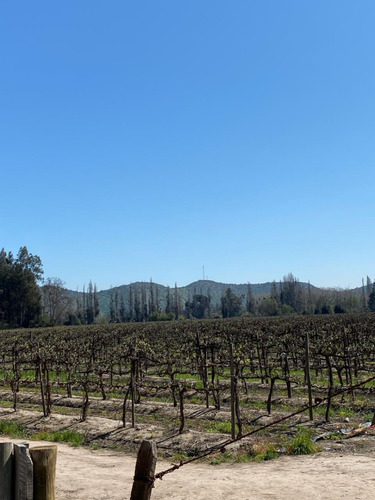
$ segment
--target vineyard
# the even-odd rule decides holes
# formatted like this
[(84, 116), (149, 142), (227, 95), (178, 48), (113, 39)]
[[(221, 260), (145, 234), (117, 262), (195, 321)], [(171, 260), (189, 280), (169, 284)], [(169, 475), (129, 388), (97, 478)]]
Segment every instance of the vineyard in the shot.
[[(2, 331), (0, 338), (1, 368), (0, 373), (1, 405), (7, 408), (42, 411), (45, 418), (55, 414), (69, 415), (83, 423), (91, 416), (121, 421), (124, 430), (145, 428), (158, 443), (171, 456), (177, 454), (197, 455), (229, 435), (232, 440), (240, 439), (281, 418), (278, 430), (289, 436), (296, 432), (295, 424), (305, 423), (318, 429), (332, 429), (372, 420), (375, 412), (375, 398), (373, 393), (375, 373), (375, 323), (373, 314), (306, 317), (258, 318), (148, 323), (140, 324), (117, 324)], [(182, 438), (187, 434), (195, 436), (194, 446)], [(285, 425), (284, 417), (295, 414)]]

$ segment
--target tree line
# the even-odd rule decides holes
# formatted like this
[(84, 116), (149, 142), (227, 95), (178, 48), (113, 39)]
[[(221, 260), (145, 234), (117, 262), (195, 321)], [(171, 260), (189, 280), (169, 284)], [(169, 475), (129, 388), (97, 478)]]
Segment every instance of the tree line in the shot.
[(292, 273), (285, 275), (281, 281), (272, 283), (270, 293), (254, 295), (251, 284), (247, 285), (246, 293), (238, 295), (228, 286), (218, 301), (213, 300), (209, 288), (192, 291), (187, 298), (182, 295), (176, 283), (174, 288), (167, 287), (165, 292), (154, 282), (130, 284), (126, 293), (120, 289), (110, 291), (109, 305), (107, 312), (101, 303), (96, 284), (91, 283), (81, 291), (72, 292), (66, 289), (62, 280), (58, 278), (47, 278), (43, 281), (43, 268), (40, 256), (32, 255), (25, 246), (20, 248), (17, 256), (2, 249), (0, 255), (0, 328), (26, 328), (38, 326), (74, 325), (98, 323), (110, 323), (164, 321), (184, 319), (227, 318), (242, 316), (269, 316), (354, 313), (375, 311), (375, 283), (368, 276), (366, 282), (362, 279), (362, 288), (358, 294), (348, 290), (318, 289), (309, 285), (302, 285)]

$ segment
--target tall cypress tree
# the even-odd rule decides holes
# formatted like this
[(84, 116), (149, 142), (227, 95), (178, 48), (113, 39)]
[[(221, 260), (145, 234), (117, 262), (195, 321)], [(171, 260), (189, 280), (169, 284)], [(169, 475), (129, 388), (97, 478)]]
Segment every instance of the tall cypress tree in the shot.
[(375, 312), (375, 280), (372, 286), (372, 290), (369, 296), (368, 304), (368, 308), (371, 312)]

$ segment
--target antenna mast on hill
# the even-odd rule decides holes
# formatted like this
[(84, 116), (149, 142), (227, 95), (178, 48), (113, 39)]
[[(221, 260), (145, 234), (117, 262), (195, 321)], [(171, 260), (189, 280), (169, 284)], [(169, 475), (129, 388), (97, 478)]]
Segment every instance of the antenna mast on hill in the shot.
[(205, 269), (203, 264), (203, 280), (205, 280)]

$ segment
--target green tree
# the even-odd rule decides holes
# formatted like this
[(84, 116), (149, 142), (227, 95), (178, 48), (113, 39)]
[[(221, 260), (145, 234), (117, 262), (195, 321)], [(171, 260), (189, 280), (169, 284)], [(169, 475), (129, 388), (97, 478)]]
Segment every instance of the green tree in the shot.
[(187, 317), (192, 317), (200, 319), (208, 317), (209, 313), (210, 302), (210, 298), (202, 294), (194, 294), (192, 300), (185, 303), (185, 311)]
[(223, 318), (239, 316), (241, 311), (242, 303), (241, 298), (236, 295), (230, 288), (227, 288), (225, 294), (221, 299), (221, 310)]
[(261, 316), (276, 316), (280, 314), (280, 308), (278, 302), (275, 298), (271, 297), (267, 297), (269, 298), (264, 298), (261, 302), (258, 308), (258, 311)]
[(302, 293), (300, 285), (298, 279), (294, 277), (292, 273), (290, 273), (286, 276), (284, 276), (283, 281), (281, 285), (280, 299), (281, 305), (287, 305), (292, 307), (297, 313), (301, 313), (303, 308), (302, 297)]
[(98, 318), (96, 317), (99, 316), (100, 313), (99, 300), (96, 283), (95, 285), (94, 283), (93, 301), (94, 303), (94, 318)]
[(86, 299), (85, 309), (86, 317), (86, 324), (90, 324), (94, 323), (94, 300), (93, 285), (91, 281), (90, 280), (88, 287), (88, 291), (85, 297)]
[(11, 252), (7, 254), (3, 248), (0, 253), (0, 324), (4, 327), (28, 327), (37, 325), (42, 307), (41, 295), (38, 282), (42, 280), (43, 271), (41, 259), (28, 252), (26, 246), (20, 248), (16, 259)]

